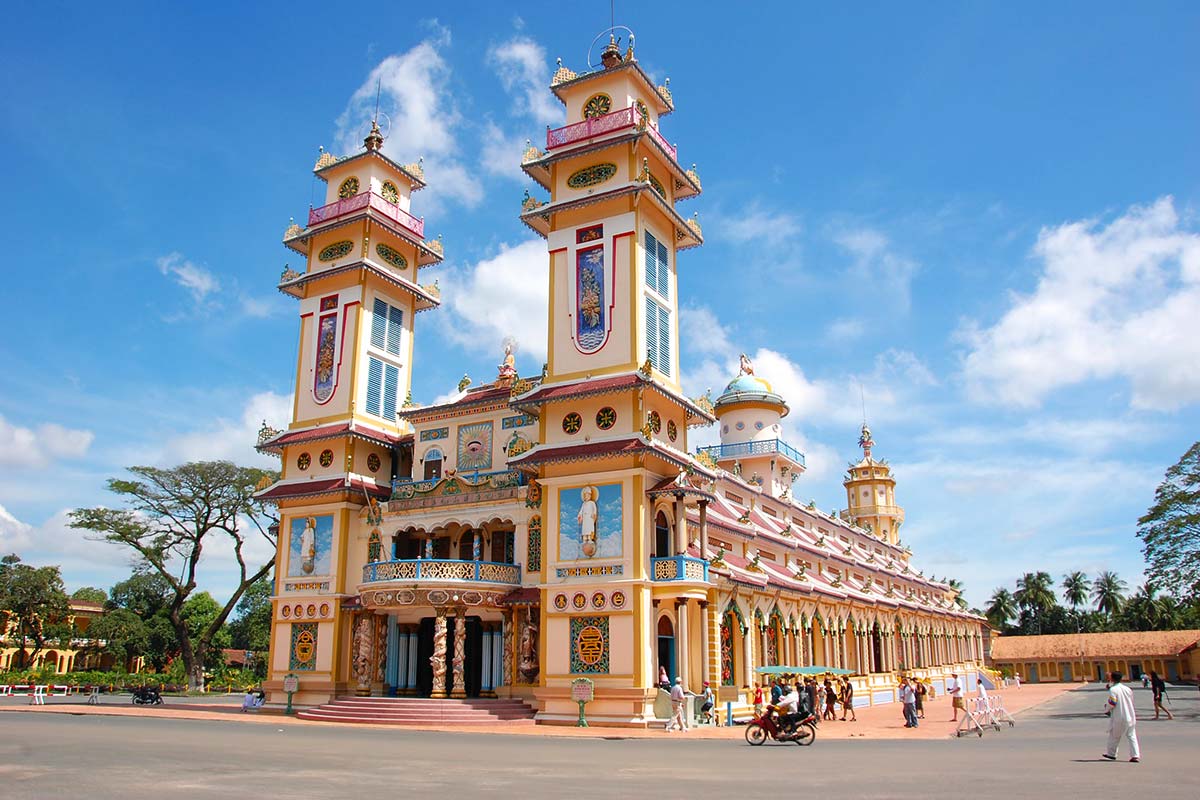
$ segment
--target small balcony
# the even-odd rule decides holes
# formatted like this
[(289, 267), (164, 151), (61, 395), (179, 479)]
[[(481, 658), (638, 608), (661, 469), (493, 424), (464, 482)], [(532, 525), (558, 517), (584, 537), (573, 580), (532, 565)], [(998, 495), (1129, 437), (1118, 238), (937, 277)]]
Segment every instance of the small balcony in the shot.
[(507, 586), (519, 586), (521, 582), (521, 565), (486, 561), (443, 559), (409, 559), (374, 562), (366, 564), (363, 568), (362, 579), (363, 585), (386, 582), (425, 583), (495, 584)]
[(805, 455), (780, 439), (766, 439), (746, 442), (717, 445), (699, 448), (697, 453), (705, 453), (718, 462), (734, 458), (762, 455), (779, 454), (791, 460), (802, 467), (805, 466)]
[(684, 555), (651, 558), (651, 576), (653, 581), (658, 582), (681, 581), (695, 581), (708, 582), (709, 578), (708, 561)]
[(677, 161), (677, 152), (675, 147), (668, 143), (658, 130), (642, 117), (637, 108), (632, 106), (595, 117), (586, 119), (581, 122), (555, 129), (547, 130), (546, 150), (548, 151), (620, 132), (633, 128), (643, 128), (650, 136), (672, 159)]
[(308, 220), (309, 227), (326, 223), (368, 208), (400, 226), (417, 237), (419, 241), (424, 241), (424, 221), (408, 213), (395, 204), (372, 192), (361, 192), (352, 196), (318, 208), (310, 209)]

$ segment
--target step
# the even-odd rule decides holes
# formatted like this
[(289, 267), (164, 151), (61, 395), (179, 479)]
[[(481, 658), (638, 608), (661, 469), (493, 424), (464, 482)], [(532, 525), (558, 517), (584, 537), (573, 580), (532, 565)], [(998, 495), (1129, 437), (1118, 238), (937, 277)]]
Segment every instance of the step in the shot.
[(399, 698), (344, 696), (326, 704), (299, 712), (298, 718), (319, 721), (371, 724), (418, 725), (484, 725), (500, 723), (513, 724), (534, 724), (534, 710), (520, 699), (460, 698), (437, 699), (404, 697)]

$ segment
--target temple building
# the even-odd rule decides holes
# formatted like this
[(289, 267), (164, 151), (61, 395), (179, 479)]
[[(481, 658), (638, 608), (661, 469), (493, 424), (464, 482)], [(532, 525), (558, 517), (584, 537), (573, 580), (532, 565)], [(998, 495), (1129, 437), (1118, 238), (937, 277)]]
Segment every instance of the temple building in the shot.
[[(418, 272), (443, 260), (442, 243), (428, 240), (410, 201), (425, 184), (420, 163), (401, 165), (382, 153), (383, 133), (374, 125), (360, 152), (339, 159), (322, 151), (313, 173), (327, 185), (325, 204), (288, 229), (283, 244), (304, 258), (303, 270), (285, 270), (278, 288), (301, 303), (293, 421), (286, 431), (262, 430), (258, 448), (282, 458), (282, 478), (258, 494), (281, 511), (268, 691), (280, 703), (286, 676), (295, 676), (297, 704), (312, 707), (346, 695), (522, 699), (543, 723), (573, 724), (579, 712), (570, 688), (582, 676), (594, 681), (591, 724), (642, 726), (652, 723), (660, 667), (697, 693), (708, 680), (741, 707), (764, 666), (827, 667), (853, 672), (861, 704), (893, 702), (898, 670), (940, 682), (951, 670), (974, 675), (982, 661), (983, 620), (960, 609), (952, 589), (916, 570), (898, 534), (905, 515), (895, 498), (896, 479), (863, 425), (861, 458), (846, 473), (847, 508), (828, 513), (796, 501), (792, 487), (805, 471), (805, 456), (781, 438), (788, 405), (746, 357), (720, 396), (689, 398), (680, 385), (678, 270), (687, 266), (684, 251), (704, 244), (700, 224), (677, 207), (702, 192), (695, 165), (685, 169), (661, 129), (675, 108), (669, 82), (658, 83), (611, 37), (596, 70), (577, 74), (559, 63), (549, 91), (566, 107), (567, 125), (547, 131), (545, 149), (529, 146), (520, 166), (547, 199), (526, 195), (519, 218), (548, 243), (547, 362), (539, 376), (519, 376), (508, 348), (493, 380), (475, 387), (465, 379), (451, 400), (418, 406), (410, 398), (416, 315), (439, 306), (437, 285), (420, 282)], [(716, 424), (721, 444), (690, 449), (689, 431)]]

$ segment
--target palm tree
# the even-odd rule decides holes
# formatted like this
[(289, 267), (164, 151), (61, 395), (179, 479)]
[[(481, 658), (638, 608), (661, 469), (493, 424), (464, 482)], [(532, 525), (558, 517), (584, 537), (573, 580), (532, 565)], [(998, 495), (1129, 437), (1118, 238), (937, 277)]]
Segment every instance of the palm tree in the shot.
[(1007, 625), (1008, 621), (1016, 616), (1017, 610), (1014, 598), (1007, 588), (1001, 587), (995, 590), (986, 609), (986, 614), (990, 622), (995, 626), (1002, 629)]
[(1097, 610), (1104, 614), (1110, 619), (1119, 612), (1124, 600), (1123, 593), (1126, 588), (1125, 582), (1121, 580), (1115, 572), (1109, 571), (1103, 571), (1094, 581), (1092, 585), (1092, 596)]
[(952, 578), (944, 578), (945, 582), (954, 593), (954, 601), (958, 604), (960, 608), (965, 609), (969, 606), (963, 595), (963, 585), (960, 580)]
[(1042, 571), (1025, 573), (1017, 582), (1017, 590), (1013, 596), (1017, 604), (1031, 615), (1040, 634), (1041, 628), (1041, 621), (1044, 614), (1056, 605), (1056, 599), (1052, 591), (1053, 580), (1049, 573)]
[(1064, 592), (1064, 597), (1074, 610), (1087, 603), (1089, 592), (1089, 582), (1086, 574), (1080, 571), (1074, 571), (1064, 576), (1061, 586)]

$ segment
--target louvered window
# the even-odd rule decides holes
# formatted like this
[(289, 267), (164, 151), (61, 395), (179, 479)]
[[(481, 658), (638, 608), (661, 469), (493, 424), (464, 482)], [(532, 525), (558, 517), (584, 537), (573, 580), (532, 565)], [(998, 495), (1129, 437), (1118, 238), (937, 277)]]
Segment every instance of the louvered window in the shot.
[(383, 300), (378, 298), (374, 300), (370, 340), (372, 346), (393, 355), (400, 355), (400, 349), (401, 333), (403, 325), (403, 310), (390, 305)]
[(373, 357), (369, 357), (368, 362), (367, 392), (366, 409), (368, 413), (378, 416), (381, 412), (382, 387), (383, 383), (383, 362)]
[(671, 376), (671, 317), (670, 310), (659, 304), (653, 297), (646, 296), (646, 328), (647, 356), (654, 368), (665, 375)]
[(366, 411), (371, 414), (382, 417), (390, 421), (394, 421), (397, 409), (399, 385), (399, 367), (386, 363), (372, 356), (368, 356), (368, 365)]
[(645, 252), (645, 278), (646, 286), (654, 291), (665, 300), (669, 300), (669, 260), (667, 247), (656, 239), (650, 232), (645, 232), (644, 236)]

